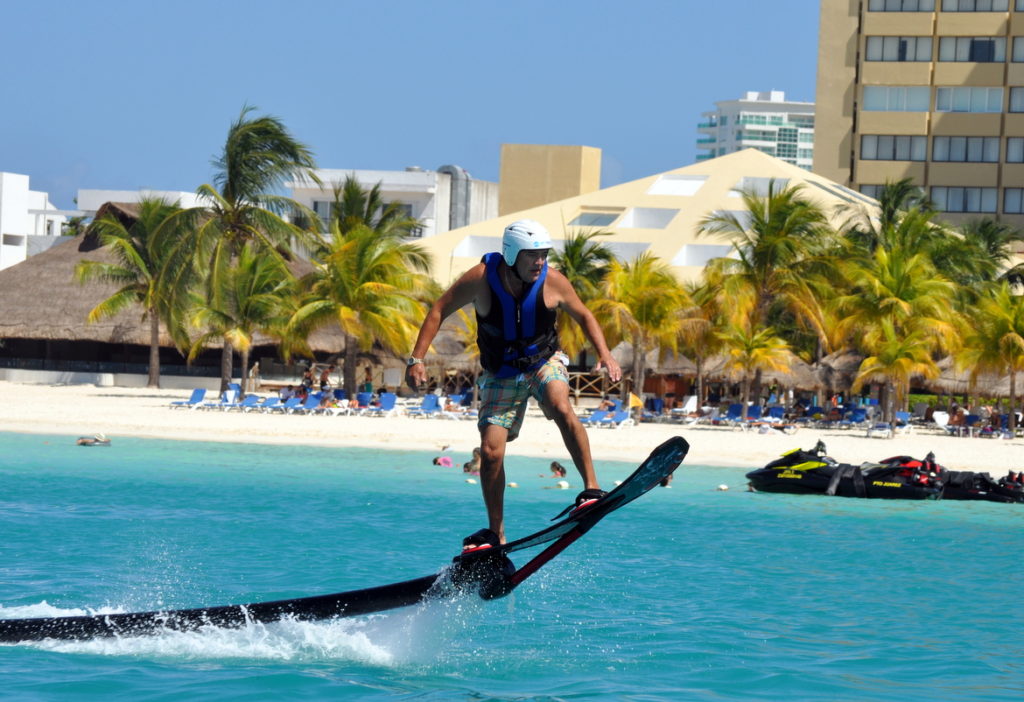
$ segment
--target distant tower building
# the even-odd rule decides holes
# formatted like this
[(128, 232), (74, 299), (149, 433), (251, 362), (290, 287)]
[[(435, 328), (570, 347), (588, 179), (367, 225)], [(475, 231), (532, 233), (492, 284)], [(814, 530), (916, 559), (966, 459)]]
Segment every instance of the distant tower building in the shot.
[(743, 98), (716, 102), (716, 110), (703, 113), (703, 121), (697, 126), (700, 136), (697, 141), (697, 149), (707, 151), (697, 155), (698, 162), (748, 148), (753, 148), (810, 171), (813, 160), (814, 122), (815, 103), (786, 101), (784, 91), (763, 92), (747, 92)]

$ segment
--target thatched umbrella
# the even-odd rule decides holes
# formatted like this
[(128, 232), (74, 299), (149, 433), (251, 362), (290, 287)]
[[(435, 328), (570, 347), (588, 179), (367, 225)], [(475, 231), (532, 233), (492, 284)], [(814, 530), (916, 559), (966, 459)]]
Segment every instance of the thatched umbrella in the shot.
[(820, 387), (834, 393), (839, 392), (847, 392), (852, 385), (855, 378), (865, 357), (858, 353), (848, 350), (841, 350), (828, 355), (820, 360), (815, 364), (816, 374), (821, 383)]
[[(937, 363), (941, 373), (935, 379), (919, 379), (916, 384), (939, 394), (959, 395), (974, 394), (1002, 397), (1008, 397), (1010, 393), (1010, 379), (1008, 375), (995, 375), (988, 373), (980, 373), (976, 381), (972, 386), (969, 369), (959, 370), (951, 357), (946, 357)], [(1019, 378), (1017, 387), (1021, 387)]]
[[(98, 281), (76, 282), (74, 275), (75, 266), (82, 260), (119, 263), (108, 248), (99, 245), (98, 236), (89, 231), (73, 237), (0, 272), (0, 338), (56, 342), (96, 342), (108, 344), (149, 346), (150, 340), (148, 323), (143, 322), (141, 308), (131, 308), (93, 323), (87, 323), (88, 312), (117, 290), (115, 285)], [(326, 327), (309, 336), (311, 350), (331, 353), (340, 352), (344, 346), (344, 338), (338, 329)], [(131, 218), (135, 206), (130, 203), (107, 203), (97, 214), (108, 212), (119, 218)], [(173, 349), (175, 344), (162, 326), (159, 341), (161, 348)], [(276, 340), (257, 334), (253, 345), (260, 346), (277, 345)], [(309, 269), (309, 262), (296, 261), (291, 264), (296, 275)], [(219, 348), (221, 342), (213, 341), (210, 347)]]

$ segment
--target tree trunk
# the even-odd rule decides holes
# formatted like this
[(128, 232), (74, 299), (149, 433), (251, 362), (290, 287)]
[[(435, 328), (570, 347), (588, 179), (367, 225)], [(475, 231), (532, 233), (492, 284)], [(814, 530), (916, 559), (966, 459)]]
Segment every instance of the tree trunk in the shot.
[(1012, 437), (1016, 436), (1016, 414), (1015, 410), (1016, 404), (1016, 371), (1011, 369), (1010, 378), (1010, 406), (1008, 414), (1008, 426), (1011, 436)]
[(232, 379), (233, 361), (233, 349), (230, 343), (225, 338), (223, 342), (221, 364), (221, 384), (220, 393), (226, 392)]
[(703, 407), (705, 403), (705, 395), (703, 373), (703, 357), (698, 355), (695, 362), (696, 370), (696, 379), (697, 383), (696, 388), (697, 402), (698, 412), (700, 407)]
[[(645, 354), (643, 346), (633, 345), (633, 361), (632, 365), (633, 379), (633, 388), (630, 390), (642, 400), (645, 367), (644, 369)], [(629, 400), (628, 396), (622, 399), (624, 400), (625, 409), (630, 409)]]
[(744, 419), (748, 418), (749, 405), (751, 384), (751, 380), (748, 374), (744, 373), (742, 384), (741, 397), (742, 408), (741, 415)]
[(245, 395), (249, 389), (249, 380), (248, 363), (250, 354), (250, 350), (248, 348), (244, 350), (240, 350), (241, 381), (240, 385), (241, 391), (237, 400), (240, 401)]
[(354, 338), (346, 334), (345, 337), (345, 347), (343, 368), (344, 384), (347, 395), (350, 399), (354, 399), (356, 394), (357, 380), (357, 370), (358, 350), (356, 342)]
[(149, 357), (148, 380), (148, 387), (153, 388), (160, 388), (160, 382), (159, 325), (159, 318), (156, 312), (155, 308), (150, 308), (148, 312), (150, 320), (150, 344)]
[(762, 369), (758, 368), (755, 372), (753, 382), (753, 386), (750, 393), (757, 401), (760, 405), (763, 382), (763, 378)]

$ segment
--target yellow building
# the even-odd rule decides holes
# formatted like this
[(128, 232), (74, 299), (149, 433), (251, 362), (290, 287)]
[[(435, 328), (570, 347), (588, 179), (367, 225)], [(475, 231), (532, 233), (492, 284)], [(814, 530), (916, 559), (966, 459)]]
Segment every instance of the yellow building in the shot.
[(595, 147), (568, 145), (503, 144), (501, 148), (498, 215), (503, 215), (598, 190), (600, 186), (601, 150)]
[[(874, 200), (810, 172), (753, 149), (745, 150), (622, 184), (512, 213), (434, 236), (419, 242), (434, 258), (433, 276), (443, 285), (447, 285), (480, 260), (483, 254), (499, 250), (503, 230), (510, 222), (527, 217), (546, 225), (557, 245), (574, 231), (599, 229), (612, 233), (603, 242), (625, 261), (647, 251), (669, 263), (681, 279), (696, 279), (709, 259), (729, 255), (732, 246), (727, 240), (707, 235), (697, 236), (700, 220), (716, 211), (735, 213), (742, 222), (746, 215), (739, 189), (765, 193), (770, 180), (775, 179), (779, 185), (802, 186), (806, 196), (831, 214), (840, 206), (862, 205), (871, 208), (878, 206)], [(845, 217), (837, 214), (833, 222), (838, 226)]]
[(873, 197), (884, 183), (908, 177), (924, 189), (948, 220), (956, 223), (982, 216), (994, 216), (1015, 227), (1024, 227), (1024, 0), (821, 0), (813, 171)]

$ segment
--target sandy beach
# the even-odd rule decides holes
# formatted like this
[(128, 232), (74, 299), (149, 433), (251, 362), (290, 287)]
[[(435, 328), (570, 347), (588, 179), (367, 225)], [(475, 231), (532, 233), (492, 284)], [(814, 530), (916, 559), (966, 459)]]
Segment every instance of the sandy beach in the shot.
[[(468, 455), (478, 440), (475, 422), (435, 418), (280, 415), (237, 411), (169, 409), (169, 402), (187, 398), (186, 391), (76, 385), (31, 385), (0, 381), (0, 396), (7, 398), (0, 408), (0, 424), (4, 431), (66, 435), (71, 442), (79, 436), (102, 432), (114, 441), (125, 436), (194, 440), (330, 446), (354, 446), (439, 452), (446, 444), (456, 461)], [(692, 446), (687, 462), (695, 465), (759, 467), (791, 448), (811, 448), (819, 438), (825, 441), (830, 454), (838, 460), (855, 463), (901, 454), (922, 457), (930, 450), (948, 469), (986, 471), (997, 477), (1024, 466), (1024, 439), (1005, 440), (947, 436), (925, 428), (891, 439), (867, 438), (863, 430), (819, 430), (802, 428), (794, 435), (737, 431), (725, 427), (687, 426), (671, 423), (646, 423), (621, 429), (594, 428), (588, 431), (595, 459), (640, 462), (655, 445), (676, 434), (684, 436)], [(531, 411), (520, 438), (509, 446), (509, 453), (569, 462), (556, 426)]]

